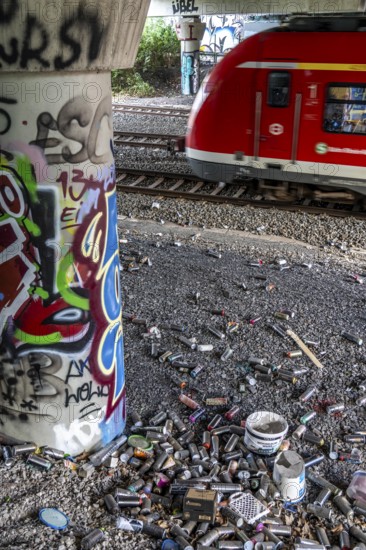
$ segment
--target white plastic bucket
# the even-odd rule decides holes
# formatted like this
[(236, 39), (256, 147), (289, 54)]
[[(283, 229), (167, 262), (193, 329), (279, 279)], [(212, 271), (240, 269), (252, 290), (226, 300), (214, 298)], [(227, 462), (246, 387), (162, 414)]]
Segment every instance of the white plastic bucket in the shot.
[(274, 465), (273, 474), (273, 479), (280, 491), (283, 499), (288, 502), (296, 503), (302, 500), (306, 492), (305, 469), (305, 465), (301, 456), (294, 451), (283, 451), (277, 455)]
[(286, 419), (274, 412), (262, 411), (258, 411), (251, 414), (247, 419), (245, 428), (244, 443), (250, 451), (264, 455), (270, 455), (276, 452), (280, 446), (288, 430), (288, 425)]

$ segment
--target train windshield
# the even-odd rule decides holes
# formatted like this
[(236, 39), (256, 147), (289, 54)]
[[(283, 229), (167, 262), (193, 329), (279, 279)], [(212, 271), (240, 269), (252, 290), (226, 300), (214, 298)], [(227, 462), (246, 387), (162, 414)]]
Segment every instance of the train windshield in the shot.
[(366, 84), (357, 84), (336, 83), (328, 85), (326, 93), (325, 108), (323, 124), (323, 129), (327, 132), (351, 134), (366, 134)]
[(269, 73), (268, 78), (268, 90), (267, 105), (274, 107), (287, 107), (289, 104), (290, 76), (289, 72), (283, 72), (285, 71), (277, 72), (278, 71)]

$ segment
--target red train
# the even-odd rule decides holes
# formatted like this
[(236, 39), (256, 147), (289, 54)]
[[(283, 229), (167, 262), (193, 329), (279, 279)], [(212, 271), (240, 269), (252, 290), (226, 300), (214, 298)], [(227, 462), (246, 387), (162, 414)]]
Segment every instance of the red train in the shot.
[(356, 199), (366, 195), (366, 17), (358, 14), (337, 16), (295, 16), (285, 25), (259, 33), (245, 40), (228, 53), (205, 80), (192, 108), (186, 140), (186, 153), (194, 172), (205, 180), (229, 182), (240, 180), (252, 181), (260, 189), (269, 191), (272, 196), (282, 199), (298, 196), (342, 198)]

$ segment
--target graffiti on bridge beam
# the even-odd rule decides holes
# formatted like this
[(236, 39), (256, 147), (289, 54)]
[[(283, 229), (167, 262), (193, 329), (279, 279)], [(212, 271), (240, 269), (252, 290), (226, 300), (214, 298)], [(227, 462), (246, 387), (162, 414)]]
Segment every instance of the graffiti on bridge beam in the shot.
[(172, 5), (173, 15), (182, 14), (193, 14), (197, 12), (198, 12), (199, 8), (195, 5), (195, 0), (172, 0)]
[[(1, 39), (0, 44), (0, 67), (10, 68), (18, 64), (21, 69), (27, 69), (30, 61), (36, 62), (39, 69), (51, 68), (55, 70), (63, 70), (72, 66), (78, 61), (85, 50), (87, 60), (90, 64), (97, 59), (108, 30), (109, 25), (104, 23), (97, 10), (91, 10), (87, 4), (80, 2), (75, 10), (63, 17), (61, 13), (54, 13), (52, 17), (52, 25), (47, 25), (47, 14), (38, 13), (34, 14), (28, 13), (24, 16), (19, 0), (14, 0), (0, 4), (0, 29), (5, 29), (10, 24), (17, 18), (25, 24), (20, 32), (17, 27), (17, 36), (10, 36), (7, 40)], [(65, 49), (69, 56), (51, 54), (52, 51), (58, 52)], [(58, 42), (58, 47), (54, 49), (50, 45)], [(57, 9), (54, 2), (50, 8)], [(0, 36), (5, 36), (5, 31), (1, 31)]]

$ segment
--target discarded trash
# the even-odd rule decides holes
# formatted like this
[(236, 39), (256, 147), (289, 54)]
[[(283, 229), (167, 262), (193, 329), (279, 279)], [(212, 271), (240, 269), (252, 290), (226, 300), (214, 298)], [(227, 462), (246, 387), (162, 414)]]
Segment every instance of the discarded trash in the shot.
[(227, 347), (220, 357), (221, 362), (222, 361), (226, 361), (233, 355), (234, 351), (229, 347)]
[(254, 325), (259, 321), (261, 320), (261, 317), (257, 317), (255, 318), (249, 319), (249, 324), (253, 326)]
[(315, 411), (310, 411), (304, 415), (300, 418), (300, 423), (304, 425), (308, 423), (311, 420), (317, 415), (317, 412)]
[(258, 453), (259, 454), (270, 455), (276, 452), (279, 448), (288, 430), (288, 425), (285, 419), (276, 413), (265, 411), (259, 411), (250, 415), (247, 419), (245, 429), (244, 443), (248, 448), (250, 450)]
[(27, 459), (27, 465), (37, 468), (41, 470), (48, 470), (52, 467), (52, 463), (42, 457), (35, 454), (30, 454)]
[(58, 530), (63, 530), (68, 526), (69, 522), (69, 518), (62, 512), (55, 508), (44, 508), (39, 511), (38, 516), (41, 522), (47, 526), (53, 529)]
[(265, 285), (265, 290), (268, 292), (273, 292), (271, 291), (275, 290), (276, 286), (274, 283), (267, 283), (269, 284)]
[(128, 531), (136, 533), (141, 533), (149, 535), (159, 539), (165, 538), (165, 530), (156, 525), (147, 523), (140, 520), (124, 517), (126, 516), (119, 516), (116, 521), (116, 527), (125, 531)]
[(183, 512), (183, 519), (187, 521), (207, 522), (214, 523), (216, 514), (217, 504), (217, 495), (216, 491), (208, 490), (203, 492), (193, 488), (188, 490), (184, 497), (182, 510)]
[(357, 274), (353, 274), (355, 275), (352, 275), (352, 279), (357, 283), (359, 284), (363, 284), (364, 283), (364, 279)]
[(361, 338), (356, 335), (350, 333), (344, 332), (342, 332), (342, 336), (350, 341), (355, 343), (359, 346), (360, 346), (364, 343), (363, 342), (362, 338)]
[(358, 470), (353, 474), (351, 482), (348, 487), (346, 493), (348, 497), (354, 500), (363, 500), (366, 504), (366, 471)]
[(213, 345), (211, 344), (198, 344), (197, 347), (197, 351), (204, 352), (208, 352), (213, 350)]
[(318, 368), (323, 368), (322, 364), (302, 341), (292, 330), (288, 329), (287, 331), (286, 329), (286, 334), (291, 337), (302, 350), (309, 358)]
[(304, 353), (300, 350), (296, 350), (292, 351), (286, 352), (286, 356), (289, 358), (294, 358), (301, 357), (303, 354)]
[(103, 530), (97, 528), (93, 530), (81, 540), (81, 546), (82, 550), (88, 550), (94, 547), (97, 543), (102, 541), (105, 539), (105, 535), (103, 531)]
[(89, 459), (95, 467), (100, 466), (112, 453), (116, 451), (127, 441), (127, 435), (123, 435), (109, 443), (107, 446), (103, 448), (99, 451), (89, 456)]
[(287, 313), (280, 311), (278, 311), (274, 313), (274, 316), (279, 319), (287, 321), (290, 319), (290, 315)]
[(55, 460), (60, 460), (64, 458), (66, 454), (65, 451), (49, 447), (44, 447), (42, 451), (44, 455)]
[(212, 249), (208, 249), (207, 251), (207, 255), (209, 256), (216, 257), (214, 258), (220, 259), (222, 257), (221, 253), (217, 251)]
[(215, 327), (211, 326), (208, 326), (207, 328), (209, 332), (210, 332), (215, 336), (220, 339), (225, 339), (225, 334), (220, 331)]
[(327, 414), (332, 414), (341, 412), (345, 409), (345, 405), (342, 403), (335, 403), (337, 404), (330, 405), (326, 407), (326, 410)]
[(315, 386), (309, 386), (299, 397), (299, 401), (304, 403), (305, 402), (309, 401), (315, 394), (317, 391), (317, 387)]
[(282, 497), (287, 501), (294, 503), (300, 502), (304, 498), (306, 490), (305, 473), (305, 467), (304, 460), (295, 451), (283, 451), (277, 455), (274, 465), (273, 474), (273, 480), (277, 485), (281, 492)]

